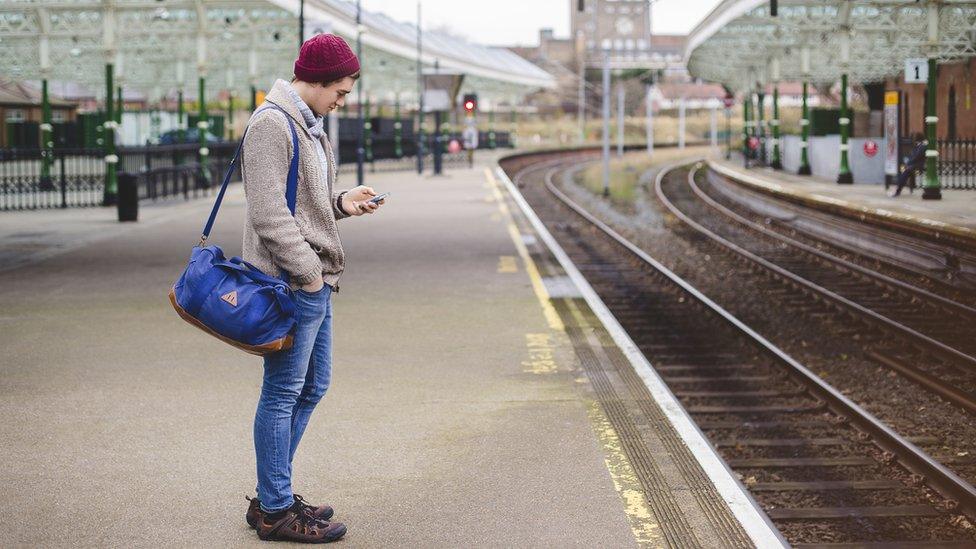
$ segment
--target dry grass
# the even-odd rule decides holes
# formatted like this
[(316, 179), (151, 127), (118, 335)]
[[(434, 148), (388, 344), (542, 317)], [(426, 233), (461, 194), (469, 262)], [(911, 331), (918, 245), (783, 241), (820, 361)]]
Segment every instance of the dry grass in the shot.
[[(653, 157), (649, 157), (645, 151), (627, 153), (622, 157), (612, 156), (610, 163), (609, 195), (612, 202), (623, 206), (633, 204), (637, 197), (637, 192), (640, 176), (650, 169), (689, 158), (705, 156), (712, 152), (711, 147), (689, 147), (683, 150), (679, 150), (675, 148), (659, 149), (655, 150)], [(603, 193), (603, 164), (598, 162), (577, 173), (577, 181), (595, 194), (599, 195)]]

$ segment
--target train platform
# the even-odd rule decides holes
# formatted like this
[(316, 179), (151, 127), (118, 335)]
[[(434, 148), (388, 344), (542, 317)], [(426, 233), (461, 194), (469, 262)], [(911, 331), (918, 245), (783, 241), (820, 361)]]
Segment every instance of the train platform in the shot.
[(799, 176), (785, 171), (759, 167), (745, 169), (740, 161), (711, 158), (706, 161), (712, 170), (751, 189), (796, 203), (922, 237), (959, 243), (970, 249), (976, 249), (976, 193), (964, 190), (942, 190), (942, 200), (922, 200), (920, 188), (911, 195), (906, 187), (900, 197), (888, 197), (883, 186), (866, 184), (842, 185), (814, 176)]
[[(295, 460), (295, 486), (309, 501), (330, 503), (350, 530), (340, 544), (353, 547), (424, 546), (748, 547), (782, 545), (779, 537), (666, 391), (648, 381), (654, 374), (632, 368), (633, 355), (558, 257), (488, 156), (473, 169), (453, 170), (441, 178), (405, 173), (368, 174), (367, 184), (393, 195), (377, 215), (340, 222), (348, 263), (336, 301), (333, 384), (312, 419)], [(2, 434), (0, 483), (9, 510), (0, 535), (1, 546), (261, 546), (242, 518), (255, 481), (251, 425), (261, 382), (261, 359), (226, 346), (178, 319), (166, 297), (197, 240), (212, 198), (144, 207), (140, 223), (113, 224), (114, 209), (23, 212), (0, 216), (0, 250), (9, 266), (0, 272)], [(231, 255), (239, 255), (245, 202), (240, 184), (229, 189), (211, 240)]]

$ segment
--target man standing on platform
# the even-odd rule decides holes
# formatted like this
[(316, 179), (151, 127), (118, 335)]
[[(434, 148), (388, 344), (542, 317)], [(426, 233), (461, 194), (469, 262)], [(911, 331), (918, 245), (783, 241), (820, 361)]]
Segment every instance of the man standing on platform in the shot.
[(898, 197), (906, 184), (910, 182), (909, 188), (910, 192), (914, 190), (915, 186), (915, 178), (917, 172), (924, 172), (925, 168), (926, 153), (928, 142), (923, 134), (917, 133), (912, 137), (915, 144), (911, 152), (907, 157), (901, 173), (897, 176), (896, 187), (893, 191), (889, 191), (889, 197)]
[[(383, 202), (369, 202), (377, 194), (365, 185), (343, 192), (335, 190), (337, 170), (332, 148), (323, 128), (323, 116), (342, 106), (359, 76), (360, 61), (341, 37), (323, 33), (302, 44), (291, 83), (279, 79), (250, 120), (242, 152), (242, 173), (247, 204), (242, 257), (273, 277), (287, 275), (294, 290), (296, 326), (292, 348), (265, 356), (263, 382), (254, 422), (254, 440), (257, 474), (257, 497), (251, 500), (245, 517), (261, 539), (319, 543), (337, 540), (347, 532), (344, 524), (330, 521), (334, 509), (325, 505), (311, 505), (292, 491), (292, 461), (313, 410), (331, 384), (332, 294), (339, 291), (338, 282), (344, 267), (344, 256), (338, 234), (337, 219), (374, 212)], [(286, 182), (294, 152), (292, 126), (297, 131), (298, 179), (294, 216), (288, 208)]]

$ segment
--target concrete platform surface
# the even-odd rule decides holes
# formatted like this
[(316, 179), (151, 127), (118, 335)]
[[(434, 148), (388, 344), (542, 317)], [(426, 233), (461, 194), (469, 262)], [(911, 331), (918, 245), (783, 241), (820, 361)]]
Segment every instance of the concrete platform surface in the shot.
[(708, 160), (709, 166), (720, 174), (728, 176), (762, 191), (829, 208), (846, 210), (860, 216), (868, 216), (880, 221), (898, 224), (924, 232), (941, 231), (976, 243), (976, 191), (942, 189), (942, 200), (922, 200), (920, 187), (912, 195), (905, 188), (900, 197), (888, 197), (883, 186), (866, 184), (843, 185), (813, 176), (801, 176), (780, 170), (765, 168), (743, 168), (741, 161), (712, 158)]
[[(335, 301), (335, 362), (332, 388), (314, 414), (295, 461), (295, 489), (313, 502), (329, 502), (350, 532), (338, 545), (352, 547), (529, 547), (635, 547), (632, 494), (620, 491), (609, 469), (606, 428), (597, 424), (571, 343), (549, 324), (481, 169), (454, 171), (442, 179), (397, 173), (369, 175), (368, 184), (394, 195), (377, 215), (340, 222), (348, 266)], [(261, 382), (261, 359), (236, 350), (185, 324), (170, 307), (166, 295), (197, 241), (211, 198), (144, 209), (144, 222), (119, 227), (108, 209), (0, 214), (3, 243), (19, 233), (49, 231), (57, 245), (49, 252), (2, 248), (12, 266), (0, 274), (0, 411), (3, 415), (0, 480), (6, 510), (0, 520), (0, 547), (198, 547), (262, 545), (242, 519), (255, 480), (251, 425)], [(239, 184), (229, 192), (211, 240), (231, 255), (239, 255), (244, 201)], [(43, 235), (20, 236), (44, 244)]]

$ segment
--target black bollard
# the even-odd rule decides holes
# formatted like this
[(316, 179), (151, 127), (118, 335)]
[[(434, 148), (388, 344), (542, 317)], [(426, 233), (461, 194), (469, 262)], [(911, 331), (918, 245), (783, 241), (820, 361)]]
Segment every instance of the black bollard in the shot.
[(134, 222), (138, 220), (138, 190), (137, 179), (135, 175), (130, 173), (119, 173), (117, 182), (118, 188), (117, 200), (118, 220), (121, 222), (133, 221)]

